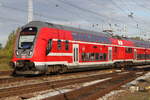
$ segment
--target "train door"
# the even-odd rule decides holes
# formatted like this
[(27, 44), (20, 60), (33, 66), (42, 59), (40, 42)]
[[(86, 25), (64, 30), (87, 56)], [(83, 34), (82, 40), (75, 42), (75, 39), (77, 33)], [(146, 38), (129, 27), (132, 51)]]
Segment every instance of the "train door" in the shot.
[(137, 51), (138, 50), (134, 49), (134, 60), (137, 60)]
[(112, 61), (112, 47), (108, 47), (108, 60), (111, 61)]
[(77, 44), (73, 44), (73, 62), (74, 64), (78, 64), (79, 62), (79, 45)]
[(147, 63), (147, 55), (146, 57), (147, 53), (147, 50), (146, 49), (144, 50), (145, 54), (145, 63)]

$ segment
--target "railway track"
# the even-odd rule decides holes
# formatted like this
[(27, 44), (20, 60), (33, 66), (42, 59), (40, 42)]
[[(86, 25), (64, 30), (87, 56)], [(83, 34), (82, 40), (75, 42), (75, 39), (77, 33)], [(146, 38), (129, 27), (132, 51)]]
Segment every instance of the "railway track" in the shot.
[[(122, 85), (134, 79), (141, 75), (137, 75), (136, 72), (141, 72), (141, 67), (140, 70), (130, 71), (118, 72), (114, 72), (110, 70), (104, 71), (91, 71), (85, 72), (71, 73), (58, 75), (34, 77), (18, 77), (12, 78), (6, 79), (8, 78), (0, 79), (0, 98), (10, 97), (19, 96), (20, 98), (28, 98), (28, 96), (26, 97), (26, 95), (36, 93), (43, 91), (49, 91), (51, 95), (52, 90), (53, 91), (58, 92), (56, 95), (52, 95), (41, 99), (48, 100), (57, 100), (58, 98), (61, 100), (95, 100), (99, 97), (104, 95), (112, 90), (117, 89)], [(69, 92), (61, 92), (61, 88), (63, 90), (66, 88), (64, 87), (69, 87), (69, 91), (67, 90)], [(93, 81), (96, 83), (89, 85), (86, 86), (82, 84), (88, 84)], [(25, 84), (19, 85), (16, 83), (20, 83), (18, 82), (25, 82)], [(33, 82), (32, 80), (36, 80), (38, 82)], [(142, 72), (146, 73), (145, 70), (142, 70)], [(71, 88), (77, 86), (79, 88)], [(147, 70), (149, 68), (146, 68), (146, 72)], [(9, 86), (5, 85), (7, 84), (11, 86)], [(4, 84), (4, 88), (3, 85), (1, 84)], [(107, 72), (110, 71), (110, 73)]]
[(27, 93), (31, 93), (39, 91), (42, 91), (50, 89), (58, 88), (74, 84), (87, 82), (96, 80), (101, 79), (103, 79), (109, 77), (116, 76), (116, 73), (112, 73), (108, 74), (105, 74), (95, 75), (84, 77), (78, 78), (74, 78), (61, 80), (49, 82), (48, 81), (46, 82), (42, 82), (35, 84), (30, 84), (21, 86), (13, 87), (8, 88), (0, 89), (0, 98), (12, 96), (22, 95)]
[(28, 77), (22, 77), (24, 76), (18, 77), (6, 77), (6, 78), (4, 77), (0, 78), (0, 89), (5, 87), (9, 87), (9, 85), (13, 86), (17, 86), (18, 84), (19, 82), (19, 84), (25, 82), (25, 83), (29, 82), (33, 81), (31, 82), (36, 81), (34, 82), (38, 81), (36, 82), (49, 80), (52, 81), (59, 80), (67, 78), (70, 78), (84, 76), (88, 76), (92, 74), (107, 73), (110, 71), (114, 71), (109, 69), (105, 71), (101, 70), (95, 71), (97, 70), (91, 71), (82, 72), (72, 73), (67, 73), (59, 75), (44, 75), (40, 76)]
[[(51, 76), (57, 79), (57, 77), (60, 77), (60, 75), (51, 75), (45, 76), (47, 75), (43, 76), (29, 77), (22, 77), (24, 76), (20, 77), (14, 77), (10, 76), (12, 72), (13, 71), (1, 71), (0, 74), (0, 84), (8, 84), (16, 82), (28, 81), (33, 80), (41, 80), (51, 77)], [(98, 72), (100, 71), (87, 71), (85, 72), (79, 72), (73, 73), (61, 74), (62, 77), (73, 75), (83, 74), (84, 75), (85, 74)], [(150, 68), (150, 65), (147, 66), (143, 68), (140, 66), (139, 66), (136, 68), (129, 68), (125, 70), (131, 70), (142, 71), (140, 70), (145, 71), (149, 71), (150, 70), (149, 66)], [(115, 70), (108, 69), (105, 71), (113, 71)], [(1, 76), (5, 76), (6, 75), (10, 77), (2, 77), (1, 79)]]
[(69, 92), (63, 93), (50, 97), (43, 99), (44, 100), (96, 100), (100, 97), (113, 90), (116, 89), (120, 88), (120, 86), (131, 81), (137, 77), (138, 77), (135, 72), (131, 72), (129, 73), (124, 74), (117, 76), (116, 74), (116, 76), (111, 78), (111, 79), (103, 81), (104, 82), (99, 82), (95, 84), (84, 87), (77, 89), (74, 90)]
[(0, 76), (10, 76), (12, 72), (13, 71), (0, 71)]
[[(115, 73), (96, 75), (90, 76), (79, 78), (75, 78), (62, 80), (50, 82), (43, 82), (35, 84), (30, 84), (21, 86), (13, 87), (2, 89), (0, 89), (0, 98), (15, 96), (20, 96), (21, 98), (21, 95), (37, 92), (42, 91), (51, 90), (55, 90), (55, 89), (71, 85), (85, 83), (85, 82), (89, 82), (97, 80), (101, 80), (110, 78), (110, 80), (107, 80), (101, 83), (101, 82), (94, 85), (89, 86), (78, 89), (71, 92), (66, 93), (68, 100), (76, 100), (75, 97), (80, 98), (84, 95), (89, 96), (87, 92), (85, 92), (91, 90), (93, 91), (92, 93), (97, 91), (94, 91), (96, 89), (98, 91), (96, 88), (100, 89), (105, 88), (108, 86), (112, 85), (112, 83), (116, 84), (116, 83), (120, 85), (116, 85), (112, 88), (110, 88), (111, 90), (115, 88), (117, 86), (121, 85), (126, 82), (130, 81), (138, 75), (132, 73), (135, 73), (133, 72), (128, 72), (123, 74), (121, 73)], [(56, 99), (61, 98), (61, 100), (66, 100), (65, 96), (64, 98), (64, 93), (63, 93), (59, 95), (58, 95), (48, 98), (44, 99), (47, 100), (58, 100)], [(77, 95), (74, 97), (70, 97), (72, 94)], [(106, 91), (105, 94), (107, 91), (103, 89), (103, 91)], [(123, 79), (123, 80), (117, 80), (119, 79)], [(88, 100), (92, 100), (94, 99), (90, 99)], [(120, 81), (119, 82), (119, 83), (116, 82)], [(128, 78), (126, 79), (123, 78)], [(92, 97), (87, 97), (90, 98)], [(129, 77), (130, 75), (130, 79)], [(132, 79), (131, 77), (132, 75)]]

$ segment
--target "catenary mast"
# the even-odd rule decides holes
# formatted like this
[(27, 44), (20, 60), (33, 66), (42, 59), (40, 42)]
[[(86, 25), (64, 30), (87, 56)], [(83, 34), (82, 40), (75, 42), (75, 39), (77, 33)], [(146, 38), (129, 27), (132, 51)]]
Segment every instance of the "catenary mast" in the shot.
[(33, 21), (33, 0), (28, 0), (28, 22)]

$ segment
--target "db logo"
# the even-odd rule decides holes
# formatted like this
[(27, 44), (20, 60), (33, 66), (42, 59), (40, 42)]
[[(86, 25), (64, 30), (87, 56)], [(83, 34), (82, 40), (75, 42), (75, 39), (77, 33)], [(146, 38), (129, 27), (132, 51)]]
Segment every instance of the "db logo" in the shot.
[(118, 44), (121, 45), (123, 45), (123, 42), (120, 40), (118, 40)]

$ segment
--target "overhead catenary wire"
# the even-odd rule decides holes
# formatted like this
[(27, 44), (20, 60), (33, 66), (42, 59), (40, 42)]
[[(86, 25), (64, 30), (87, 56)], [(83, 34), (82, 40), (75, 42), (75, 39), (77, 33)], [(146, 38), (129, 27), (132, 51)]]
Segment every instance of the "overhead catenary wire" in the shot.
[[(71, 11), (73, 10), (67, 9), (61, 4), (62, 3), (58, 1), (58, 4), (55, 0), (55, 2), (51, 1), (51, 5), (52, 3), (57, 7), (55, 8), (59, 8), (59, 9), (64, 11), (73, 17), (70, 17), (74, 19), (75, 18), (76, 19), (77, 18), (78, 19), (79, 18), (86, 22), (87, 23), (82, 24), (84, 23), (78, 23), (80, 22), (75, 23), (77, 22), (71, 22), (70, 20), (70, 25), (79, 25), (79, 27), (83, 26), (87, 26), (92, 27), (89, 29), (94, 29), (94, 28), (100, 31), (99, 25), (98, 22), (94, 23), (90, 20), (92, 19), (87, 16), (83, 16), (82, 14), (78, 14), (78, 13)], [(48, 1), (45, 5), (47, 4), (48, 6), (49, 2)], [(97, 19), (99, 19), (98, 17)]]
[[(146, 23), (149, 24), (146, 22), (144, 21), (146, 20), (140, 19), (140, 21), (144, 23), (144, 26), (143, 27), (139, 27), (142, 26), (140, 24), (142, 23), (137, 23), (136, 27), (137, 26), (136, 28), (139, 29), (139, 34), (142, 35), (142, 33), (141, 32), (145, 30), (145, 31), (149, 32), (150, 30), (149, 31), (146, 27), (145, 29), (144, 27)], [(138, 1), (132, 0), (131, 0), (132, 4), (139, 5), (137, 6), (143, 8), (141, 7), (146, 8), (144, 7), (146, 6), (143, 7), (142, 5), (142, 7), (138, 4)], [(122, 0), (120, 0), (121, 2), (125, 4), (126, 8), (127, 6), (129, 11), (129, 6)], [(142, 3), (143, 3), (143, 2), (142, 1)], [(148, 9), (147, 8), (147, 10), (148, 10)]]
[[(86, 21), (88, 22), (90, 20), (86, 19), (83, 19), (83, 16), (80, 15), (75, 13), (69, 9), (64, 8), (62, 5), (55, 3), (54, 3), (57, 9), (58, 7), (59, 9), (64, 11), (71, 15), (72, 17), (76, 16), (77, 18), (81, 18)], [(49, 4), (49, 2), (46, 3)], [(53, 2), (52, 0), (51, 3)], [(45, 1), (46, 1), (47, 0), (45, 0)]]
[(0, 16), (0, 20), (6, 22), (11, 22), (20, 24), (21, 23), (25, 23), (25, 22), (17, 19), (16, 21), (16, 19), (4, 17)]
[[(115, 6), (119, 9), (125, 14), (128, 14), (123, 10), (125, 9), (123, 9), (116, 4), (113, 0), (111, 0), (114, 5)], [(132, 18), (128, 17), (137, 25), (138, 24), (139, 26), (139, 22), (136, 20), (134, 19), (136, 18)], [(143, 30), (143, 29), (139, 27), (137, 28), (139, 29)], [(135, 25), (134, 27), (136, 28), (138, 27), (136, 27)], [(145, 30), (150, 31), (148, 29)]]
[[(96, 12), (81, 7), (71, 3), (68, 1), (65, 0), (56, 0), (64, 4), (68, 5), (81, 11), (87, 12), (91, 14), (93, 14), (102, 18), (99, 19), (104, 22), (105, 21), (104, 18), (106, 18), (107, 17)], [(103, 18), (103, 19), (102, 19)]]
[[(46, 15), (35, 12), (32, 14), (39, 16), (40, 17), (49, 18), (53, 19), (58, 20), (68, 21), (68, 19), (57, 18), (55, 15), (55, 17), (53, 16)], [(1, 7), (13, 10), (18, 11), (24, 13), (28, 13), (28, 11), (23, 9), (12, 7), (2, 4)]]
[[(121, 11), (121, 13), (125, 15), (126, 16), (129, 14), (126, 12), (119, 6), (112, 0), (109, 1), (111, 1), (113, 6)], [(93, 4), (98, 6), (100, 4), (93, 1), (89, 0), (88, 1), (92, 3), (93, 3)], [(113, 21), (115, 24), (118, 23), (118, 21), (115, 22)], [(111, 25), (110, 21), (109, 23), (109, 27)], [(119, 22), (120, 23), (121, 23), (121, 19)], [(111, 16), (111, 15), (110, 14), (110, 16)]]
[[(121, 7), (118, 4), (116, 4), (116, 2), (112, 0), (108, 0), (112, 2), (112, 5), (114, 5), (114, 7), (116, 7), (117, 9), (120, 10), (122, 14), (124, 14), (129, 19), (136, 24), (135, 25), (133, 25), (134, 24), (128, 23), (130, 25), (130, 27), (133, 27), (134, 29), (137, 29), (141, 31), (138, 31), (138, 34), (140, 32), (140, 35), (141, 33), (144, 29), (141, 28), (141, 27), (139, 27), (139, 26), (141, 26), (139, 21), (136, 20), (137, 19), (137, 17), (135, 18), (134, 13), (132, 11), (131, 12), (129, 8), (127, 8), (128, 9), (128, 12), (125, 10), (123, 9), (123, 7)], [(94, 1), (94, 0), (91, 1), (91, 0), (87, 0), (97, 6), (100, 4)], [(149, 31), (148, 29), (145, 30)], [(128, 7), (126, 6), (126, 7)], [(129, 14), (129, 13), (131, 13)], [(138, 26), (138, 27), (137, 26)], [(125, 31), (126, 31), (126, 30)]]
[[(93, 13), (93, 11), (90, 10), (87, 10), (88, 9), (82, 8), (83, 7), (78, 6), (71, 3), (69, 1), (67, 2), (67, 0), (56, 0), (68, 5), (70, 5), (71, 7), (73, 7), (83, 11), (85, 11), (89, 13), (91, 13), (97, 15), (102, 18), (102, 17), (104, 17), (103, 15), (101, 16), (101, 15), (94, 12), (94, 13)], [(118, 9), (120, 10), (121, 12), (123, 12), (123, 14), (125, 14), (130, 20), (132, 20), (135, 24), (134, 26), (132, 25), (132, 26), (136, 28), (136, 26), (135, 25), (139, 25), (139, 22), (133, 18), (133, 12), (130, 18), (130, 16), (127, 16), (128, 15), (130, 14), (128, 13), (126, 11), (116, 4), (116, 3), (115, 4), (113, 0), (111, 0), (113, 4), (114, 3), (115, 6), (117, 6)], [(107, 17), (106, 15), (105, 17)], [(138, 27), (140, 29), (140, 27)], [(108, 19), (110, 19), (108, 18)], [(99, 15), (100, 15), (100, 16)], [(141, 30), (142, 30), (142, 29)]]
[[(129, 5), (124, 2), (123, 0), (118, 0), (125, 4), (125, 6), (131, 14), (132, 13), (134, 12), (132, 11), (130, 11)], [(138, 1), (135, 1), (131, 0), (132, 3), (136, 5), (141, 6), (136, 2)], [(140, 21), (145, 22), (144, 20), (140, 19)], [(132, 20), (136, 21), (138, 24), (139, 22), (138, 23), (134, 18)], [(150, 10), (150, 9), (149, 8), (149, 10)], [(145, 24), (145, 23), (144, 22), (144, 24)]]
[[(110, 23), (107, 21), (110, 20), (114, 20), (111, 22), (121, 23), (121, 20), (110, 16), (109, 18), (109, 16), (96, 11), (97, 10), (91, 9), (89, 9), (85, 7), (78, 5), (77, 4), (72, 2), (68, 0), (55, 0), (61, 3), (59, 4), (56, 3), (56, 9), (59, 8), (66, 12), (68, 12), (68, 14), (70, 14), (69, 18), (65, 18), (56, 16), (53, 16), (49, 14), (41, 12), (40, 13), (38, 12), (34, 12), (34, 15), (38, 16), (42, 18), (52, 19), (54, 20), (58, 20), (66, 22), (71, 23), (71, 18), (70, 16), (74, 17), (75, 19), (78, 18), (76, 19), (81, 19), (87, 22), (91, 23), (92, 23), (92, 19), (95, 17), (98, 21), (94, 25), (90, 24), (92, 28), (93, 27), (97, 27), (97, 23), (98, 25), (102, 24), (98, 22)], [(140, 21), (136, 18), (136, 15), (135, 18), (133, 13), (133, 18), (128, 17), (127, 15), (128, 15), (130, 11), (128, 12), (123, 8), (125, 7), (121, 7), (117, 4), (119, 3), (114, 1), (115, 0), (110, 0), (116, 3), (112, 3), (112, 5), (121, 11), (121, 13), (125, 15), (125, 16), (131, 20), (128, 24), (132, 26), (133, 27), (140, 29), (144, 31), (144, 29), (145, 28), (141, 27), (143, 25), (140, 25)], [(11, 6), (7, 6), (6, 4), (2, 4), (1, 7), (2, 7), (16, 11), (22, 12), (23, 13), (27, 13), (27, 10), (20, 8), (13, 7)], [(81, 12), (80, 14), (76, 13), (74, 13), (72, 9), (68, 9), (61, 5), (62, 3), (76, 9), (77, 12)], [(99, 5), (96, 0), (94, 2), (95, 4)], [(88, 18), (88, 17), (90, 15), (92, 15), (91, 18)], [(135, 24), (134, 26), (132, 22), (131, 24), (131, 21), (135, 23)], [(96, 6), (96, 8), (99, 8), (99, 6)], [(84, 16), (83, 12), (82, 14), (83, 11), (85, 14)], [(148, 31), (148, 29), (145, 29), (146, 30)], [(46, 2), (49, 3), (49, 1)], [(128, 8), (129, 7), (125, 8), (128, 9)], [(51, 1), (54, 2), (53, 0)], [(93, 2), (92, 0), (90, 1)], [(6, 20), (6, 19), (2, 19), (5, 20)], [(89, 1), (91, 0), (87, 0)], [(87, 17), (86, 15), (88, 15)], [(7, 16), (5, 17), (7, 18)], [(86, 17), (84, 17), (85, 15)], [(18, 20), (17, 18), (16, 20)], [(89, 23), (85, 23), (87, 24)], [(13, 22), (13, 19), (12, 20)]]
[[(108, 20), (110, 20), (110, 19), (117, 22), (122, 21), (112, 17), (109, 17), (106, 15), (101, 14), (94, 11), (90, 10), (87, 9), (74, 4), (73, 4), (66, 0), (56, 0), (59, 1), (64, 4), (68, 5), (79, 10), (80, 11), (85, 12), (90, 14), (95, 15), (101, 20), (102, 20), (102, 23), (109, 23)], [(93, 17), (93, 16), (92, 15), (92, 17)]]
[[(34, 15), (36, 15), (40, 17), (52, 19), (63, 21), (67, 21), (68, 23), (70, 22), (72, 22), (67, 19), (58, 18), (47, 15), (44, 15), (40, 13), (34, 12)], [(26, 13), (29, 11), (19, 8), (17, 8), (5, 5), (6, 4), (2, 4), (1, 7), (8, 9), (15, 10), (13, 11), (18, 11), (22, 13)], [(15, 19), (9, 19), (8, 17), (9, 21), (16, 22), (17, 20), (17, 23), (25, 23), (23, 21), (19, 22), (18, 19), (14, 20)], [(2, 18), (0, 19), (7, 20), (7, 18), (6, 18)], [(89, 21), (90, 20), (86, 21), (89, 22)], [(77, 16), (79, 16), (78, 14)], [(81, 18), (81, 17), (80, 16), (80, 18)], [(80, 26), (81, 26), (81, 25), (80, 24)]]

